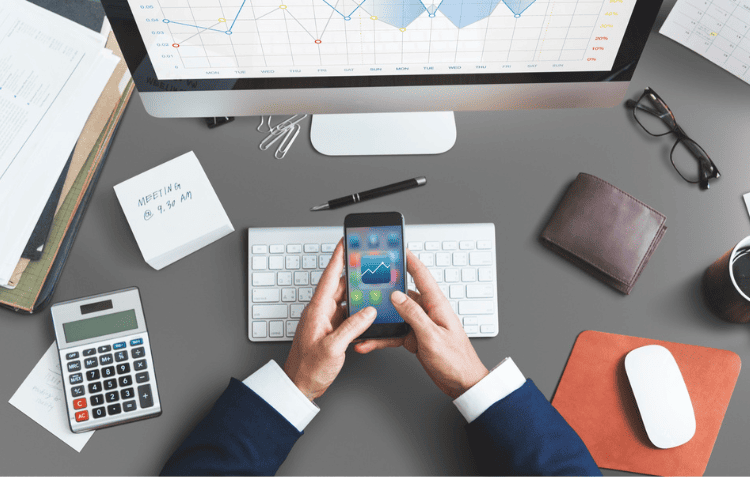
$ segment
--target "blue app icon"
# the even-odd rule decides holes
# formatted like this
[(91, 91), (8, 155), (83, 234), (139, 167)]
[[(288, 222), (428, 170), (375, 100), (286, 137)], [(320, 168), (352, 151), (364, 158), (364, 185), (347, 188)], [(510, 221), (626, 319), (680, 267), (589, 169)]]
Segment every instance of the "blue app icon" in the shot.
[(352, 248), (359, 248), (360, 244), (360, 239), (358, 235), (350, 235), (349, 238), (349, 247)]
[(392, 263), (387, 255), (370, 255), (368, 256), (363, 256), (361, 262), (361, 279), (362, 283), (372, 285), (389, 283), (391, 278), (391, 263)]
[(379, 236), (376, 234), (371, 234), (368, 238), (369, 247), (372, 248), (376, 248), (378, 247), (380, 243)]
[(390, 233), (387, 238), (388, 246), (391, 247), (395, 247), (399, 245), (399, 238), (398, 234), (394, 233)]

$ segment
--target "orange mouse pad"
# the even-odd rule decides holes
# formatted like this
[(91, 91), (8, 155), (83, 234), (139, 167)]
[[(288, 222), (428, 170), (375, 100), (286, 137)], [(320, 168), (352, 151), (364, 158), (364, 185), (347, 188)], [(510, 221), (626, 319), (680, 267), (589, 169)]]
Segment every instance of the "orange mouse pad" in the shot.
[[(703, 475), (707, 465), (740, 371), (741, 361), (738, 355), (730, 351), (594, 331), (584, 331), (578, 336), (555, 394), (552, 403), (583, 440), (599, 467), (653, 475)], [(625, 371), (624, 360), (627, 353), (639, 347), (655, 344), (663, 346), (672, 353), (681, 371), (694, 408), (696, 420), (696, 432), (692, 439), (683, 445), (669, 449), (659, 449), (652, 444), (647, 435)]]

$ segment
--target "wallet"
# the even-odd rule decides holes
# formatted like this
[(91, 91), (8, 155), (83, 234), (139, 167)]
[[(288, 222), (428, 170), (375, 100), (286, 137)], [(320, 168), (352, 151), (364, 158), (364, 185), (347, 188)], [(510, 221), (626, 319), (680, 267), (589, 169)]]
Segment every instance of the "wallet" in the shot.
[(665, 216), (626, 193), (603, 180), (589, 174), (580, 173), (570, 186), (540, 237), (543, 244), (600, 280), (625, 294), (630, 294), (635, 283), (666, 231)]

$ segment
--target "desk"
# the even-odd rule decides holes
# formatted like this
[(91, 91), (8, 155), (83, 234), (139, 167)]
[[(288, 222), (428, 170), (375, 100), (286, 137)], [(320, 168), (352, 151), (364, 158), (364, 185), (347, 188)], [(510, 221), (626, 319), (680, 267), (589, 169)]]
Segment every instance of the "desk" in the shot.
[[(0, 309), (0, 383), (0, 469), (5, 474), (154, 474), (234, 377), (243, 379), (270, 359), (284, 363), (290, 343), (254, 344), (247, 340), (247, 226), (341, 225), (346, 213), (398, 209), (409, 223), (495, 222), (498, 248), (500, 332), (497, 338), (472, 340), (488, 368), (510, 355), (548, 398), (552, 397), (577, 334), (590, 329), (733, 350), (750, 364), (750, 326), (725, 324), (708, 314), (698, 286), (703, 270), (750, 231), (750, 221), (740, 195), (750, 190), (750, 87), (658, 33), (654, 29), (627, 95), (635, 99), (646, 86), (651, 86), (670, 104), (684, 129), (710, 153), (723, 175), (706, 193), (681, 181), (668, 161), (669, 139), (652, 139), (633, 123), (627, 109), (457, 113), (458, 143), (447, 155), (423, 157), (335, 158), (321, 156), (310, 147), (307, 124), (287, 158), (280, 161), (258, 150), (257, 118), (242, 118), (212, 131), (201, 121), (186, 119), (159, 120), (147, 115), (137, 97), (131, 101), (55, 296), (56, 302), (136, 285), (140, 288), (152, 340), (164, 413), (160, 418), (97, 432), (79, 455), (6, 402), (54, 339), (49, 310), (30, 317)], [(322, 410), (309, 426), (278, 474), (462, 474), (475, 472), (460, 415), (407, 351), (400, 349), (359, 356), (352, 352), (334, 385), (317, 401)], [(667, 215), (668, 231), (630, 296), (622, 296), (543, 248), (536, 238), (568, 184), (582, 170), (607, 180)], [(237, 232), (157, 273), (143, 261), (112, 189), (115, 184), (192, 149), (197, 153)], [(706, 474), (746, 474), (750, 463), (747, 452), (750, 399), (750, 374), (741, 373)], [(424, 174), (430, 179), (426, 187), (334, 211), (311, 213), (307, 209), (333, 197)], [(674, 2), (666, 1), (656, 25), (660, 26)]]

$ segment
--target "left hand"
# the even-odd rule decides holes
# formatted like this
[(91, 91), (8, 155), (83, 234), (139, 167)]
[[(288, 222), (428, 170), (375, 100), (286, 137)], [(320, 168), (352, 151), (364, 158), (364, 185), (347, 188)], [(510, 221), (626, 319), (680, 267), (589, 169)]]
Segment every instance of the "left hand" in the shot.
[(323, 274), (310, 302), (303, 311), (284, 370), (292, 381), (311, 401), (322, 395), (333, 382), (343, 366), (348, 345), (365, 331), (373, 322), (378, 314), (374, 307), (368, 307), (346, 319), (346, 309), (340, 305), (344, 298), (346, 290), (345, 278), (341, 276), (344, 265), (343, 241), (339, 241), (330, 261)]

